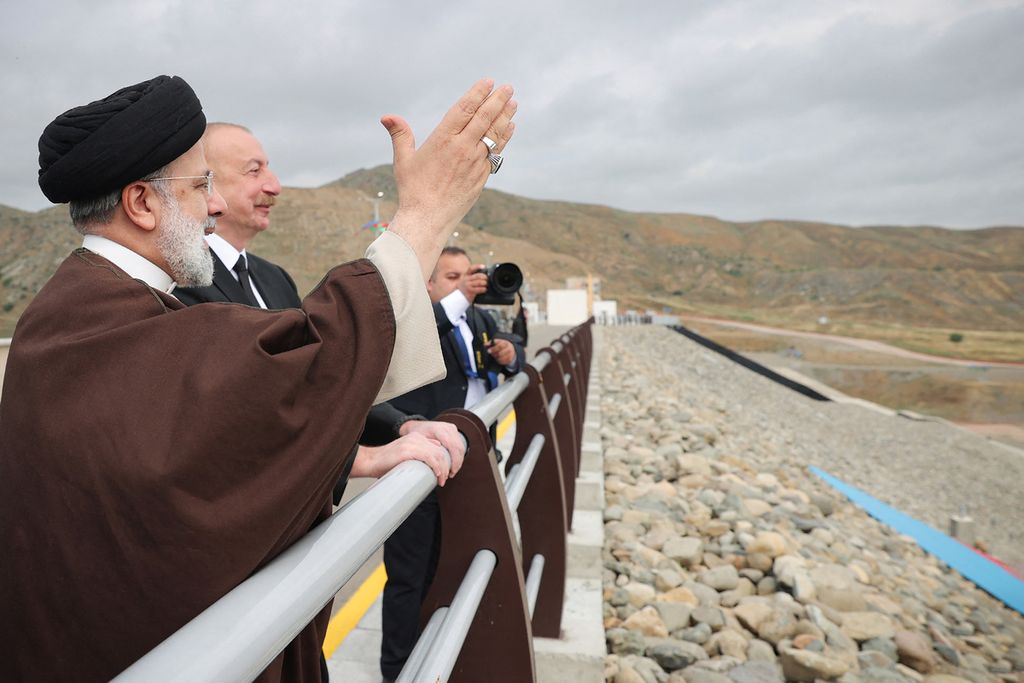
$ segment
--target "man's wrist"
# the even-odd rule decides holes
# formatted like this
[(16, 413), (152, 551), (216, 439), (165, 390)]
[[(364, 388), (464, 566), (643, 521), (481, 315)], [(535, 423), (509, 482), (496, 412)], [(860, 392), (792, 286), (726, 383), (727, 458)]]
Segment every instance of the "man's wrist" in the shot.
[(406, 435), (407, 431), (404, 431), (409, 422), (416, 421), (426, 421), (426, 417), (419, 415), (405, 415), (395, 423), (395, 430), (396, 438)]

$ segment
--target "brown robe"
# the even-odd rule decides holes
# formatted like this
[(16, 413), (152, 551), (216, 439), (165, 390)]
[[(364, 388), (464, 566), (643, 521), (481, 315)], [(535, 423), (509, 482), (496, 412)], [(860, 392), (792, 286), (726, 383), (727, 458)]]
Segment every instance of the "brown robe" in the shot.
[[(330, 511), (330, 493), (361, 432), (366, 414), (383, 383), (395, 336), (394, 313), (379, 272), (365, 259), (335, 267), (297, 310), (267, 311), (229, 303), (186, 307), (171, 295), (156, 291), (92, 252), (79, 248), (68, 257), (21, 317), (10, 350), (0, 409), (0, 680), (105, 681), (115, 676), (307, 532)], [(329, 605), (272, 663), (259, 680), (319, 681), (319, 656), (329, 614)]]

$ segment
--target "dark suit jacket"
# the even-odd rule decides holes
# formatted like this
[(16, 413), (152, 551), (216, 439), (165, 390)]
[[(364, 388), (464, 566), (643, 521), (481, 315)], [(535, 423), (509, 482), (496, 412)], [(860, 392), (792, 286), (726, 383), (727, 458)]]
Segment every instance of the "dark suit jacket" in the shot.
[[(299, 308), (302, 302), (292, 277), (280, 266), (247, 252), (247, 258), (250, 280), (261, 296), (269, 309)], [(186, 305), (208, 302), (224, 302), (245, 303), (243, 290), (233, 274), (211, 250), (214, 263), (213, 285), (206, 287), (177, 287), (172, 293)]]
[[(463, 407), (468, 388), (468, 380), (453, 334), (458, 334), (440, 303), (435, 303), (433, 307), (447, 373), (445, 378), (390, 400), (393, 406), (404, 413), (421, 415), (431, 420), (445, 410)], [(497, 331), (497, 325), (491, 316), (475, 306), (470, 306), (467, 312), (467, 321), (474, 333), (475, 342), (481, 342), (485, 332), (488, 339), (494, 339)], [(495, 361), (487, 352), (482, 351), (486, 370), (507, 375), (513, 374)], [(517, 370), (525, 366), (525, 354), (521, 345), (514, 344), (516, 350)]]

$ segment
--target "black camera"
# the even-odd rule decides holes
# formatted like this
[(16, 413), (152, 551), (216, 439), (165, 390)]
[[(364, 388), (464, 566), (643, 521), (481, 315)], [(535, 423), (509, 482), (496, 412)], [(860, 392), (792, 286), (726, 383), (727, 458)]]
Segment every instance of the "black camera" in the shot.
[(511, 305), (515, 303), (515, 296), (523, 284), (523, 277), (522, 272), (518, 266), (512, 263), (502, 263), (489, 266), (479, 271), (487, 274), (488, 282), (487, 291), (477, 296), (474, 303), (485, 305)]

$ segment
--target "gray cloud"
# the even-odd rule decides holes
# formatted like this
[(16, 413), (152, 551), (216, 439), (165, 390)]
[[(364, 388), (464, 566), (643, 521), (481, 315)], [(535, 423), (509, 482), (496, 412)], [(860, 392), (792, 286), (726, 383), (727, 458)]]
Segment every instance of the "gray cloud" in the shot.
[(0, 28), (0, 95), (5, 103), (0, 130), (0, 203), (35, 210), (47, 205), (35, 184), (38, 134), (57, 113), (158, 73), (180, 73), (196, 88), (210, 119), (243, 122), (257, 132), (285, 184), (311, 186), (331, 181), (352, 170), (390, 161), (390, 142), (377, 120), (388, 111), (406, 116), (422, 141), (454, 99), (481, 75), (515, 84), (521, 106), (516, 137), (493, 187), (526, 196), (602, 203), (625, 209), (703, 213), (732, 219), (795, 218), (855, 224), (931, 224), (960, 227), (1024, 223), (1024, 138), (1018, 130), (1024, 117), (1024, 74), (1019, 36), (1024, 30), (1024, 3), (995, 0), (925, 0), (822, 2), (803, 0), (693, 2), (525, 2), (499, 7), (463, 0), (439, 4), (309, 1), (286, 9), (278, 3), (154, 1), (131, 3), (68, 1), (11, 5)]

